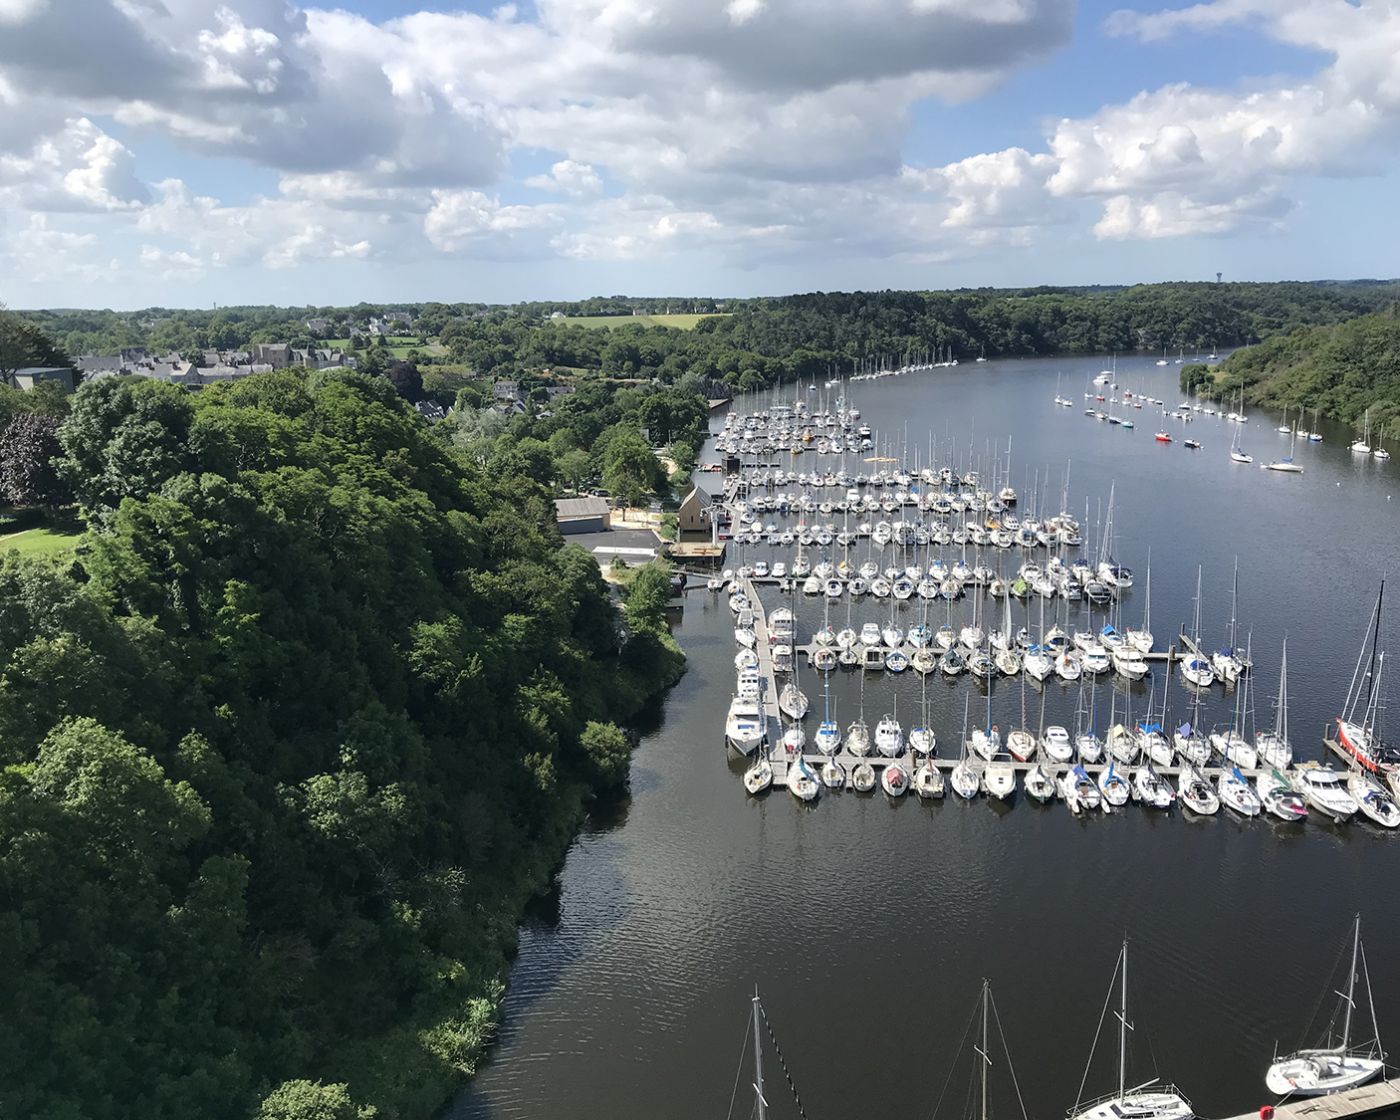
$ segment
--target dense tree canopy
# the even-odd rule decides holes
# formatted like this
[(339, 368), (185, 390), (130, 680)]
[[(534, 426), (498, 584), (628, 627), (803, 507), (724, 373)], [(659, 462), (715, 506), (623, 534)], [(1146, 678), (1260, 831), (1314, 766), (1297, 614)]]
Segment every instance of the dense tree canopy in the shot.
[(0, 998), (0, 1108), (6, 1115), (65, 1118), (335, 1120), (428, 1115), (472, 1063), (490, 1027), (517, 911), (563, 850), (587, 790), (616, 784), (621, 768), (616, 727), (678, 671), (678, 654), (651, 617), (622, 629), (593, 559), (557, 536), (546, 490), (521, 474), (484, 474), (421, 420), (384, 379), (341, 371), (277, 372), (188, 395), (150, 380), (112, 379), (81, 387), (61, 431), (63, 472), (76, 488), (90, 531), (63, 563), (0, 560)]
[(1225, 396), (1243, 387), (1247, 401), (1288, 409), (1316, 409), (1325, 416), (1356, 425), (1369, 410), (1373, 432), (1400, 428), (1400, 304), (1381, 313), (1360, 317), (1337, 325), (1305, 328), (1235, 353), (1212, 371), (1200, 371), (1209, 392)]

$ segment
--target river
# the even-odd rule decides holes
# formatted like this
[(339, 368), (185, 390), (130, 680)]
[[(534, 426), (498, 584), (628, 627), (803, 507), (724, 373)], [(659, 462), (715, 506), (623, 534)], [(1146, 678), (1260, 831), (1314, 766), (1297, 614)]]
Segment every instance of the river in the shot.
[[(808, 1116), (931, 1116), (985, 976), (990, 978), (1021, 1090), (1031, 1117), (1059, 1117), (1074, 1102), (1122, 937), (1131, 939), (1132, 1080), (1145, 1082), (1158, 1068), (1208, 1117), (1246, 1112), (1269, 1100), (1262, 1076), (1276, 1047), (1300, 1046), (1323, 998), (1354, 912), (1361, 912), (1382, 1037), (1400, 1038), (1400, 957), (1389, 950), (1400, 912), (1400, 839), (1364, 824), (1287, 826), (1139, 811), (1079, 821), (1058, 804), (933, 803), (829, 793), (807, 808), (782, 791), (748, 800), (722, 741), (723, 715), (733, 688), (733, 620), (722, 597), (691, 592), (675, 629), (690, 666), (634, 755), (630, 798), (595, 816), (571, 850), (554, 891), (526, 919), (494, 1056), (448, 1113), (459, 1120), (518, 1117), (717, 1119), (728, 1109), (755, 983)], [(1198, 565), (1203, 566), (1202, 639), (1212, 649), (1223, 640), (1238, 557), (1240, 637), (1252, 640), (1257, 722), (1270, 725), (1282, 639), (1289, 637), (1290, 732), (1299, 757), (1322, 757), (1321, 731), (1344, 699), (1380, 580), (1400, 541), (1400, 466), (1351, 455), (1348, 432), (1324, 425), (1325, 443), (1296, 448), (1304, 475), (1272, 474), (1258, 464), (1289, 453), (1278, 415), (1254, 408), (1241, 438), (1256, 465), (1229, 462), (1233, 424), (1200, 416), (1168, 446), (1154, 441), (1161, 410), (1132, 411), (1133, 432), (1092, 420), (1081, 411), (1085, 383), (1104, 363), (1092, 358), (988, 362), (856, 384), (851, 395), (878, 436), (967, 461), (1010, 449), (1011, 477), (1025, 508), (1039, 483), (1056, 511), (1068, 461), (1071, 510), (1088, 513), (1086, 551), (1113, 484), (1116, 555), (1138, 575), (1121, 608), (1124, 625), (1140, 621), (1149, 551), (1157, 648), (1192, 619)], [(930, 677), (926, 697), (943, 756), (956, 750), (965, 697), (985, 714), (986, 693), (966, 677), (953, 684)], [(897, 701), (906, 729), (921, 708), (920, 679), (868, 676), (862, 701), (870, 724)], [(1118, 359), (1119, 385), (1177, 404), (1177, 366)], [(830, 698), (844, 727), (862, 704), (857, 675), (834, 674)], [(1019, 722), (1023, 690), (1015, 680), (996, 683), (991, 708), (1003, 727)], [(1044, 689), (1047, 721), (1072, 724), (1077, 693), (1050, 680)], [(1144, 708), (1152, 684), (1098, 688), (1101, 728), (1109, 703)], [(774, 1117), (797, 1114), (771, 1050), (767, 1093)], [(1087, 1093), (1112, 1088), (1114, 1047), (1101, 1043)], [(1227, 720), (1235, 697), (1216, 686), (1200, 717), (1206, 727)], [(999, 1051), (990, 1076), (1004, 1116), (1017, 1114)], [(938, 1115), (963, 1112), (967, 1072), (957, 1072)], [(1172, 673), (1171, 719), (1189, 717), (1189, 698)], [(826, 701), (813, 672), (802, 675), (816, 715)], [(1381, 647), (1397, 648), (1397, 610), (1388, 610)], [(821, 604), (802, 604), (803, 636), (820, 624)], [(855, 623), (889, 615), (871, 599), (855, 608)], [(1042, 693), (1032, 686), (1024, 697), (1034, 727)], [(1055, 407), (1058, 373), (1074, 408)], [(746, 1071), (734, 1114), (750, 1110)], [(904, 627), (919, 617), (918, 601), (900, 612)], [(1203, 441), (1200, 452), (1184, 448), (1184, 433)]]

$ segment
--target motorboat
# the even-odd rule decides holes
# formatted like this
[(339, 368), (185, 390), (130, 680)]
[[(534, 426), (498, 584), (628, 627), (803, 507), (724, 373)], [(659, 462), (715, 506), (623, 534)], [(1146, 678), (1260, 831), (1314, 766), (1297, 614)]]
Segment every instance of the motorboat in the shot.
[(1003, 801), (1009, 799), (1015, 791), (1015, 769), (1010, 763), (1003, 761), (992, 761), (984, 767), (982, 777), (983, 787), (990, 796)]
[(893, 716), (886, 714), (877, 724), (875, 735), (875, 750), (882, 756), (889, 758), (897, 757), (903, 753), (905, 748), (903, 732), (899, 722)]
[(1342, 773), (1325, 767), (1304, 766), (1294, 772), (1295, 786), (1304, 797), (1311, 809), (1340, 823), (1350, 820), (1361, 808), (1347, 788), (1345, 777)]
[(1044, 729), (1040, 739), (1040, 747), (1046, 758), (1055, 763), (1070, 763), (1074, 758), (1074, 747), (1067, 729), (1060, 725), (1052, 725)]
[(1257, 774), (1255, 781), (1256, 791), (1265, 811), (1277, 819), (1291, 823), (1305, 820), (1308, 815), (1306, 800), (1294, 787), (1282, 770), (1274, 766)]
[(1148, 665), (1141, 651), (1126, 641), (1111, 652), (1112, 665), (1117, 673), (1129, 680), (1142, 680), (1148, 672)]
[(736, 697), (731, 702), (725, 725), (726, 744), (745, 756), (751, 754), (766, 740), (766, 720), (759, 702), (756, 698)]

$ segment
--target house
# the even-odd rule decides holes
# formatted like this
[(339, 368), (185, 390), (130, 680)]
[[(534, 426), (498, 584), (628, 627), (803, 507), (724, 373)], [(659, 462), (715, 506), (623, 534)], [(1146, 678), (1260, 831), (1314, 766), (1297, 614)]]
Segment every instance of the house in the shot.
[(260, 364), (264, 363), (273, 369), (280, 369), (285, 368), (291, 363), (290, 347), (286, 342), (276, 344), (259, 344), (255, 346), (255, 362)]
[(58, 383), (65, 391), (72, 392), (76, 386), (77, 374), (72, 367), (26, 367), (15, 370), (13, 377), (15, 385), (22, 390), (31, 390), (37, 385), (43, 383)]
[(575, 386), (571, 385), (551, 385), (545, 387), (548, 399), (552, 400), (563, 396), (572, 395), (575, 391)]
[(131, 367), (119, 356), (81, 355), (76, 360), (77, 367), (87, 379), (99, 374), (115, 374), (123, 372)]
[(494, 399), (498, 402), (514, 402), (520, 400), (520, 392), (518, 382), (514, 381), (501, 380), (495, 382), (493, 387)]
[(435, 423), (445, 418), (446, 412), (439, 403), (427, 399), (415, 402), (414, 407), (419, 414), (430, 423)]
[(610, 508), (607, 500), (600, 497), (555, 499), (556, 521), (561, 532), (566, 535), (604, 531), (610, 528)]
[(681, 534), (692, 533), (702, 533), (708, 537), (711, 533), (711, 519), (713, 500), (711, 495), (698, 487), (693, 487), (680, 504), (678, 512), (678, 527)]
[(314, 336), (323, 337), (330, 332), (330, 321), (324, 318), (310, 318), (305, 321), (305, 326), (308, 332)]

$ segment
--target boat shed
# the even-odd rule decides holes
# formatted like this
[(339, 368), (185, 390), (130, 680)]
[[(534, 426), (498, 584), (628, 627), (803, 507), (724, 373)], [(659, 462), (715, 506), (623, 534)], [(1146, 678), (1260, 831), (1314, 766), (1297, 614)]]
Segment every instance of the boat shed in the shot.
[(711, 533), (711, 508), (713, 503), (711, 494), (697, 487), (693, 487), (680, 504), (678, 511), (678, 526), (681, 533), (703, 533), (708, 537)]
[(555, 499), (556, 521), (561, 532), (565, 535), (600, 532), (610, 529), (610, 507), (606, 498), (596, 497)]

